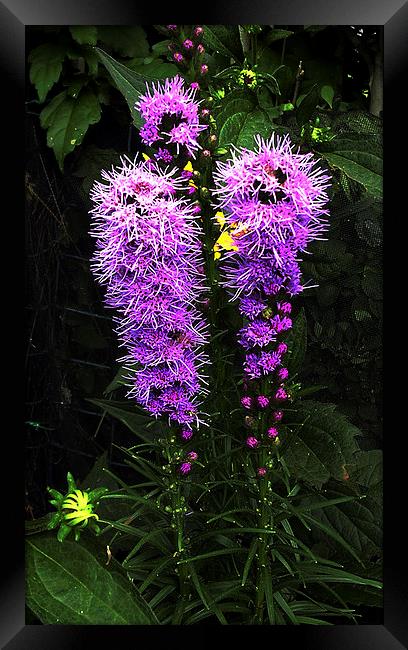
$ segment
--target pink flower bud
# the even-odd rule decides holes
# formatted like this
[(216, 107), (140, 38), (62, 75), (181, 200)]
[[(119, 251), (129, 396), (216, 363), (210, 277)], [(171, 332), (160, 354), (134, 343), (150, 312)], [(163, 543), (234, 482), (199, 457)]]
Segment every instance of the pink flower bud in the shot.
[(191, 470), (191, 466), (192, 467), (190, 462), (185, 462), (181, 464), (179, 468), (179, 472), (183, 475), (187, 475)]

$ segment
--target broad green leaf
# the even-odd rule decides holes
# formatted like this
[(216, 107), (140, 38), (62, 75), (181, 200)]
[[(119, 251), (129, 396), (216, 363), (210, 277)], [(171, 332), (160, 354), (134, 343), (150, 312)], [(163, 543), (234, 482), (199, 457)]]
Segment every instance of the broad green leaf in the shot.
[(241, 112), (230, 115), (221, 126), (219, 134), (219, 142), (220, 146), (229, 144), (233, 144), (238, 147), (244, 147), (252, 150), (255, 146), (254, 136), (258, 134), (265, 138), (271, 137), (272, 129), (271, 123), (265, 112), (259, 109), (257, 109), (249, 113)]
[(85, 25), (81, 25), (77, 26), (73, 26), (69, 28), (71, 33), (74, 40), (80, 44), (92, 45), (96, 45), (97, 41), (97, 27), (93, 26)]
[(238, 61), (243, 57), (239, 36), (238, 26), (214, 25), (203, 25), (204, 31), (203, 42), (206, 48), (212, 51), (218, 52), (231, 59)]
[(358, 484), (368, 488), (367, 494), (378, 502), (382, 502), (383, 492), (383, 455), (381, 450), (370, 450), (368, 451), (360, 451), (354, 456), (353, 461), (348, 467), (350, 475), (350, 480)]
[(335, 406), (331, 404), (320, 404), (311, 400), (297, 403), (297, 409), (286, 414), (289, 431), (285, 436), (285, 444), (282, 454), (289, 469), (298, 479), (303, 480), (319, 488), (332, 477), (339, 480), (344, 480), (345, 467), (353, 460), (354, 454), (358, 449), (355, 437), (362, 434), (344, 415), (335, 410)]
[(155, 59), (149, 63), (135, 64), (128, 63), (130, 68), (141, 75), (146, 78), (146, 81), (152, 80), (169, 78), (173, 77), (179, 73), (178, 68), (174, 64), (165, 62), (160, 59)]
[(90, 399), (88, 401), (100, 407), (110, 415), (118, 419), (130, 429), (134, 433), (146, 442), (150, 442), (156, 434), (161, 432), (164, 425), (150, 416), (141, 414), (131, 410), (129, 403), (116, 402), (108, 400)]
[(248, 93), (237, 91), (239, 92), (231, 93), (228, 97), (228, 101), (224, 103), (220, 111), (216, 116), (216, 122), (219, 128), (222, 127), (228, 118), (238, 113), (248, 113), (252, 111), (254, 107), (254, 102), (252, 96), (248, 96)]
[(89, 126), (99, 121), (101, 112), (99, 101), (90, 89), (84, 87), (76, 98), (70, 97), (66, 91), (59, 94), (41, 111), (40, 118), (42, 127), (47, 129), (47, 145), (53, 149), (59, 165), (62, 171), (65, 156), (81, 143)]
[(128, 57), (147, 57), (149, 53), (149, 47), (145, 31), (140, 25), (117, 25), (113, 26), (98, 26), (98, 41), (108, 46), (114, 51), (123, 56)]
[(266, 38), (266, 42), (270, 44), (270, 43), (287, 38), (294, 34), (294, 32), (292, 31), (281, 29), (273, 29), (267, 34)]
[(57, 540), (55, 534), (42, 534), (26, 540), (26, 592), (27, 604), (44, 624), (79, 625), (154, 625), (159, 623), (150, 607), (129, 581), (119, 563), (112, 557), (107, 567), (105, 548), (84, 534), (79, 543), (66, 539), (62, 544)]
[(379, 267), (370, 266), (366, 265), (364, 268), (362, 282), (362, 287), (367, 296), (370, 298), (378, 300), (382, 300), (383, 294), (383, 284), (382, 269)]
[[(334, 529), (349, 546), (361, 557), (368, 557), (380, 554), (382, 546), (382, 513), (376, 502), (368, 497), (363, 499), (358, 499), (351, 502), (344, 502), (327, 508), (314, 511), (313, 516), (324, 524)], [(330, 537), (323, 531), (317, 531), (318, 536), (322, 538), (326, 544), (331, 543)], [(340, 486), (335, 491), (331, 489), (331, 495), (341, 495), (345, 489)]]
[(95, 181), (101, 181), (101, 169), (109, 170), (113, 166), (120, 164), (120, 155), (116, 150), (108, 148), (104, 149), (99, 148), (92, 144), (83, 148), (77, 165), (72, 175), (82, 178), (82, 188), (85, 195), (89, 198), (89, 193)]
[(100, 60), (104, 65), (111, 76), (118, 89), (123, 95), (128, 104), (135, 126), (138, 128), (142, 127), (143, 121), (139, 113), (135, 107), (135, 104), (138, 100), (140, 95), (146, 91), (146, 81), (143, 76), (117, 61), (105, 52), (96, 47), (96, 51)]
[(49, 43), (45, 43), (32, 50), (28, 58), (30, 65), (30, 80), (36, 88), (40, 103), (44, 102), (50, 89), (59, 79), (62, 69), (62, 64), (65, 57), (65, 50), (63, 46), (59, 44)]
[(25, 535), (31, 535), (39, 533), (48, 530), (48, 525), (53, 517), (53, 513), (48, 513), (42, 517), (32, 520), (25, 520)]
[[(341, 170), (348, 177), (364, 186), (367, 191), (376, 197), (382, 198), (383, 186), (382, 174), (378, 173), (378, 164), (381, 160), (376, 156), (364, 152), (338, 151), (335, 153), (328, 153), (322, 154), (326, 159), (330, 165)], [(372, 171), (373, 165), (377, 171)]]
[(332, 86), (327, 85), (323, 85), (320, 90), (320, 94), (321, 96), (332, 109), (332, 105), (334, 96), (334, 90)]

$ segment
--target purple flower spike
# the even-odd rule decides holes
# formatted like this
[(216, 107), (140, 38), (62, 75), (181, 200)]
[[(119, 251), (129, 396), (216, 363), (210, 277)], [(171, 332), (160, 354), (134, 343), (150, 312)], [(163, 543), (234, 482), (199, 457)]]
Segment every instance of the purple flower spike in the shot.
[(194, 451), (192, 451), (188, 453), (187, 456), (189, 460), (194, 461), (198, 459), (198, 454)]
[(283, 417), (283, 411), (281, 410), (277, 410), (272, 413), (272, 419), (276, 422), (281, 421)]
[(188, 50), (192, 49), (194, 46), (193, 42), (189, 39), (186, 39), (183, 43), (183, 47)]
[(182, 440), (187, 441), (191, 439), (193, 435), (192, 430), (190, 429), (186, 429), (182, 431), (180, 435), (181, 435)]
[(169, 419), (182, 425), (200, 422), (198, 411), (198, 397), (207, 392), (203, 387), (202, 368), (208, 361), (202, 347), (208, 340), (207, 327), (198, 308), (200, 294), (205, 291), (205, 278), (202, 270), (201, 231), (194, 214), (192, 203), (174, 197), (178, 190), (185, 190), (187, 181), (176, 174), (176, 169), (163, 171), (151, 160), (149, 165), (124, 158), (120, 168), (101, 173), (105, 183), (96, 182), (90, 195), (93, 202), (91, 235), (96, 238), (96, 248), (91, 265), (95, 278), (106, 287), (105, 303), (116, 311), (115, 329), (125, 353), (119, 360), (126, 369), (129, 388), (127, 395), (156, 416), (166, 415)]
[(179, 63), (183, 61), (184, 59), (183, 55), (179, 52), (175, 52), (173, 56), (174, 60)]
[[(194, 158), (196, 152), (200, 147), (197, 140), (202, 130), (207, 129), (207, 125), (199, 123), (199, 103), (195, 98), (196, 88), (191, 84), (187, 88), (183, 79), (178, 75), (170, 79), (166, 79), (164, 83), (158, 82), (148, 85), (146, 94), (141, 96), (135, 106), (140, 113), (145, 123), (140, 131), (141, 138), (146, 144), (151, 145), (155, 143), (164, 143), (168, 146), (175, 145), (178, 155), (181, 150)], [(180, 62), (184, 57), (179, 53), (175, 53), (174, 58)]]
[(186, 475), (190, 473), (192, 466), (190, 462), (185, 462), (181, 464), (179, 468), (179, 472), (183, 475)]
[(264, 467), (260, 467), (257, 469), (257, 473), (259, 477), (264, 477), (266, 475), (267, 471), (268, 470)]
[(256, 437), (250, 436), (246, 439), (246, 444), (249, 448), (253, 449), (258, 447), (259, 446), (259, 442)]

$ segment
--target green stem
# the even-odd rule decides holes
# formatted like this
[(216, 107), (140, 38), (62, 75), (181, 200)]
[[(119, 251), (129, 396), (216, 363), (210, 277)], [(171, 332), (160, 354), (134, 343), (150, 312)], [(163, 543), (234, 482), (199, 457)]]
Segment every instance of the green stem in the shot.
[[(255, 616), (255, 623), (259, 625), (263, 625), (264, 609), (265, 591), (264, 587), (265, 571), (267, 563), (267, 554), (269, 541), (266, 534), (261, 534), (259, 538), (258, 549), (258, 561), (256, 583)], [(259, 527), (262, 529), (268, 528), (271, 522), (270, 506), (268, 503), (268, 477), (258, 477), (259, 485), (259, 500), (260, 504), (259, 511)], [(263, 447), (258, 454), (259, 467), (265, 467), (267, 459), (267, 452)], [(263, 413), (260, 419), (260, 428), (259, 432), (263, 436), (265, 435), (266, 421), (266, 415)], [(268, 383), (265, 379), (261, 384), (261, 391), (263, 395), (267, 395), (268, 391)]]
[[(185, 558), (184, 521), (184, 501), (182, 493), (182, 483), (177, 479), (176, 490), (173, 490), (173, 520), (175, 525), (176, 543), (177, 550), (174, 556), (179, 560)], [(186, 564), (182, 564), (178, 566), (178, 571), (180, 590), (180, 599), (175, 610), (172, 622), (173, 625), (178, 625), (182, 623), (183, 614), (188, 601), (189, 592), (188, 579), (188, 568)]]

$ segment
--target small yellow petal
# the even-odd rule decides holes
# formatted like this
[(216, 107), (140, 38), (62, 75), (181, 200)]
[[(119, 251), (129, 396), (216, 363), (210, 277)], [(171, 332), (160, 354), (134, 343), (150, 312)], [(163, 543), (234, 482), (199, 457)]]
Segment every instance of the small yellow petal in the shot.
[(150, 158), (147, 154), (143, 153), (142, 152), (143, 159), (146, 161), (150, 160)]
[(193, 172), (193, 168), (191, 163), (190, 161), (185, 165), (184, 170), (185, 171)]
[(220, 226), (223, 227), (226, 221), (224, 213), (221, 211), (219, 211), (215, 213), (215, 215), (216, 219)]
[(219, 259), (221, 257), (221, 253), (217, 252), (215, 252), (214, 255), (214, 259)]
[(221, 233), (216, 243), (218, 244), (218, 245), (226, 250), (238, 250), (234, 240), (231, 236), (227, 230), (226, 230)]

